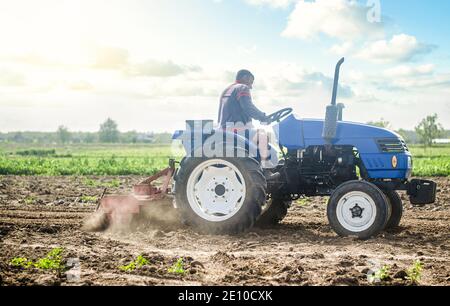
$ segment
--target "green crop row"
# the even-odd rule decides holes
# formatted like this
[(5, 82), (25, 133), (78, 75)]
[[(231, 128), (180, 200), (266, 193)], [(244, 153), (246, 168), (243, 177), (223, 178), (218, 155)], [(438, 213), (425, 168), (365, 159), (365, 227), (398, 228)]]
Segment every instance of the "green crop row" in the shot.
[[(146, 157), (138, 157), (128, 158), (124, 157), (84, 158), (75, 157), (69, 158), (50, 158), (28, 157), (0, 157), (0, 175), (102, 175), (151, 175), (167, 167), (169, 158), (164, 156), (152, 158)], [(414, 176), (450, 176), (450, 157), (445, 157), (441, 158), (414, 158)]]
[(432, 157), (430, 158), (414, 158), (413, 175), (416, 176), (425, 176), (423, 177), (432, 176), (450, 176), (450, 157), (440, 157), (436, 158)]
[[(181, 159), (183, 153), (179, 148), (174, 150), (169, 146), (133, 145), (85, 145), (81, 146), (73, 145), (61, 146), (54, 149), (46, 148), (56, 155), (42, 156), (36, 156), (31, 153), (43, 151), (42, 147), (29, 148), (22, 146), (5, 145), (0, 143), (0, 175), (150, 175), (167, 167), (169, 158)], [(411, 147), (414, 163), (414, 176), (450, 176), (450, 145), (425, 149), (421, 147)], [(26, 155), (22, 152), (32, 152)]]
[(0, 175), (93, 175), (151, 175), (168, 166), (168, 158), (117, 158), (113, 157), (109, 158), (59, 158), (55, 159), (49, 158), (23, 157), (12, 158), (8, 157), (0, 157)]

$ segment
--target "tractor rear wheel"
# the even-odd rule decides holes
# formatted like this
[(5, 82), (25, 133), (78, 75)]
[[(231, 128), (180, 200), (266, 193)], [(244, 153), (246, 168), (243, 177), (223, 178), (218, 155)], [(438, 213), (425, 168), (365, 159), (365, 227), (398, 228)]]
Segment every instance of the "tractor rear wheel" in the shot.
[(327, 214), (330, 225), (337, 234), (341, 236), (356, 236), (361, 239), (367, 239), (380, 233), (384, 228), (387, 222), (389, 215), (389, 204), (385, 195), (378, 187), (371, 183), (363, 181), (349, 181), (341, 185), (334, 191), (329, 200), (327, 210)]
[(383, 190), (384, 193), (388, 200), (390, 204), (391, 209), (391, 213), (389, 218), (385, 226), (385, 229), (389, 230), (398, 227), (400, 223), (402, 217), (403, 211), (403, 206), (402, 201), (400, 197), (396, 191), (392, 190)]
[(256, 227), (267, 228), (275, 225), (282, 221), (285, 217), (287, 215), (288, 209), (291, 205), (292, 201), (290, 200), (285, 200), (277, 198), (270, 198), (266, 203), (263, 208), (262, 212), (255, 224)]
[(252, 227), (261, 213), (261, 208), (265, 201), (267, 184), (260, 165), (254, 158), (184, 158), (181, 164), (175, 179), (176, 205), (184, 222), (200, 232), (212, 234), (234, 234), (242, 232)]

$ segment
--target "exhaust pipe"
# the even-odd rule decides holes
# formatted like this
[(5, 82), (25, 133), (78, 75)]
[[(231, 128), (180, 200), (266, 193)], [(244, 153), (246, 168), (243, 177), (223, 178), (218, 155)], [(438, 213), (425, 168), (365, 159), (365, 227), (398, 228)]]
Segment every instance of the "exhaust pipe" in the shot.
[(337, 64), (335, 70), (333, 89), (331, 104), (327, 106), (326, 111), (325, 119), (323, 128), (322, 137), (329, 143), (336, 137), (337, 123), (338, 119), (342, 121), (342, 114), (343, 104), (336, 105), (337, 94), (339, 79), (340, 68), (346, 59), (342, 58)]

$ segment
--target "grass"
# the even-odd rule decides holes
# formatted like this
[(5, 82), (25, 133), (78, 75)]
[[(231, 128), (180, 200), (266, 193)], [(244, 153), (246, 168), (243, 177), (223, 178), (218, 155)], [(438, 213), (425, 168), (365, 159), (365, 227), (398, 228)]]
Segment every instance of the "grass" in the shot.
[(423, 146), (417, 145), (410, 145), (409, 148), (412, 154), (415, 158), (430, 157), (430, 156), (439, 157), (449, 157), (450, 149), (450, 145), (436, 145), (432, 147), (428, 148), (424, 148)]
[(297, 200), (296, 199), (295, 203), (300, 206), (304, 206), (308, 204), (310, 200), (311, 199), (305, 198), (301, 198)]
[(91, 179), (85, 179), (83, 182), (84, 185), (91, 187), (101, 187), (116, 188), (120, 186), (120, 182), (118, 179), (114, 179), (110, 181), (106, 182), (102, 182)]
[(445, 157), (430, 157), (416, 158), (414, 159), (413, 174), (415, 176), (425, 176), (423, 177), (432, 176), (440, 176), (444, 177), (446, 176), (450, 176), (450, 156)]
[(178, 258), (178, 259), (173, 265), (173, 266), (168, 269), (168, 272), (173, 274), (184, 275), (186, 272), (185, 268), (184, 270), (184, 265), (183, 258)]
[(410, 146), (410, 150), (413, 156), (413, 175), (416, 176), (425, 176), (423, 177), (432, 176), (450, 176), (450, 145), (440, 145), (429, 148), (425, 148), (422, 146)]
[(34, 265), (35, 267), (39, 269), (50, 270), (61, 270), (65, 267), (64, 266), (61, 261), (62, 261), (62, 257), (61, 255), (64, 249), (60, 248), (54, 248), (48, 253), (46, 257), (39, 259), (38, 260)]
[[(55, 145), (51, 148), (35, 145), (0, 143), (0, 175), (133, 175), (151, 175), (168, 166), (168, 159), (173, 158), (180, 160), (183, 155), (183, 150), (179, 148), (172, 150), (171, 145), (131, 144), (85, 144)], [(420, 146), (409, 146), (413, 155), (414, 169), (413, 175), (422, 177), (437, 176), (450, 176), (450, 146), (441, 145), (425, 149)], [(116, 187), (120, 185), (120, 181), (112, 181), (105, 184), (86, 179), (85, 184), (89, 186)]]
[(49, 149), (51, 150), (45, 149), (32, 149), (30, 150), (24, 150), (18, 151), (15, 153), (16, 155), (25, 156), (53, 156), (56, 154), (56, 150), (54, 149)]
[(35, 203), (37, 199), (35, 196), (29, 196), (24, 199), (24, 203), (28, 205), (31, 205)]
[(10, 264), (11, 265), (15, 267), (19, 267), (27, 269), (33, 266), (33, 262), (24, 257), (16, 257), (11, 259)]
[(420, 260), (416, 260), (410, 268), (406, 271), (407, 275), (406, 279), (412, 284), (415, 285), (419, 283), (422, 275), (423, 265), (423, 264)]
[(139, 255), (135, 260), (126, 265), (120, 266), (119, 267), (120, 270), (127, 272), (136, 270), (136, 269), (148, 264), (149, 263), (147, 259), (141, 255)]
[(85, 203), (93, 203), (97, 201), (98, 199), (98, 197), (94, 196), (90, 196), (84, 195), (80, 197), (80, 200)]
[[(56, 146), (55, 151), (57, 155), (17, 155), (18, 149), (25, 150), (25, 148), (15, 144), (3, 144), (0, 144), (0, 175), (47, 175), (51, 176), (56, 175), (151, 175), (168, 166), (168, 159), (176, 157), (181, 157), (181, 151), (172, 152), (170, 146), (139, 145), (79, 145)], [(119, 187), (120, 181), (112, 181), (108, 183), (99, 183), (91, 181), (85, 181), (86, 185), (109, 187)], [(44, 149), (34, 148), (27, 148), (28, 151), (38, 151)]]
[(63, 248), (54, 248), (44, 257), (39, 259), (34, 262), (24, 257), (16, 257), (11, 259), (10, 264), (15, 267), (20, 267), (26, 269), (33, 267), (42, 270), (48, 270), (61, 271), (66, 267), (62, 262), (62, 258)]
[(390, 267), (385, 265), (376, 271), (371, 275), (369, 277), (369, 282), (373, 283), (374, 282), (382, 282), (386, 281), (390, 279)]

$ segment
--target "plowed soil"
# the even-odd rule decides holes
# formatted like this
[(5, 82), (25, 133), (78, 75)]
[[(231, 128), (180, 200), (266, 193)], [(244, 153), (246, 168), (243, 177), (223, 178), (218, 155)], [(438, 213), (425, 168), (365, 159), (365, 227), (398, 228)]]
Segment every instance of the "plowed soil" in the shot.
[[(96, 204), (94, 200), (85, 198), (102, 195), (103, 187), (91, 187), (86, 185), (86, 177), (28, 177), (2, 176), (0, 180), (0, 285), (283, 285), (365, 285), (372, 284), (367, 275), (383, 266), (389, 266), (389, 277), (376, 284), (397, 285), (408, 285), (407, 272), (416, 259), (424, 263), (419, 285), (450, 285), (450, 178), (435, 178), (439, 185), (436, 204), (423, 207), (412, 207), (403, 193), (405, 212), (399, 228), (366, 241), (361, 241), (354, 238), (340, 238), (330, 229), (326, 216), (326, 198), (313, 198), (295, 203), (282, 223), (270, 229), (253, 229), (249, 232), (236, 236), (217, 236), (201, 235), (178, 223), (147, 225), (128, 232), (110, 232), (92, 233), (81, 230), (83, 220), (95, 210)], [(63, 262), (69, 267), (72, 262), (80, 263), (70, 270), (58, 272), (33, 268), (14, 267), (11, 263), (12, 258), (23, 257), (35, 261), (43, 257), (55, 247), (63, 248)], [(107, 189), (112, 193), (127, 193), (132, 184), (138, 182), (141, 177), (89, 177), (96, 182), (105, 182), (118, 178), (121, 187)], [(141, 254), (148, 260), (147, 264), (132, 271), (122, 271), (119, 266), (127, 264)], [(185, 273), (170, 273), (169, 268), (181, 257)]]

